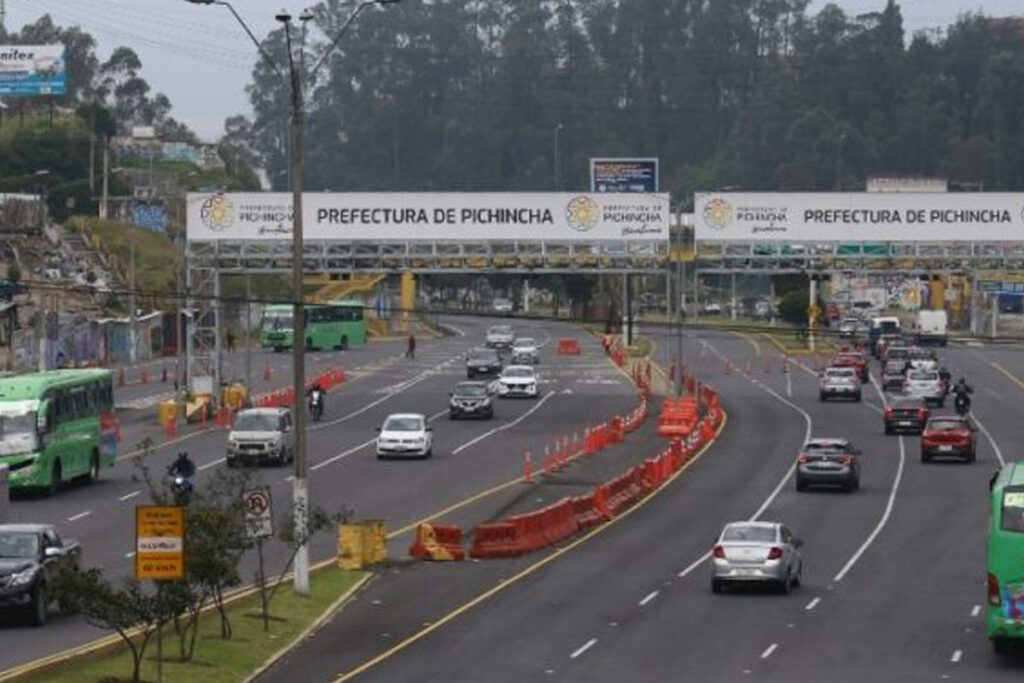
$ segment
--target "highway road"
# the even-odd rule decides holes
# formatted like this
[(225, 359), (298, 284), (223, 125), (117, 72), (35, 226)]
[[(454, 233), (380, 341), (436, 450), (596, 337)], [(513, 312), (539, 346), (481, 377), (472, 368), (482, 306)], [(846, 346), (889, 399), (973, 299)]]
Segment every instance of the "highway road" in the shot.
[[(310, 426), (308, 442), (311, 499), (329, 512), (351, 508), (358, 518), (386, 518), (390, 529), (402, 528), (480, 492), (521, 475), (524, 449), (540, 451), (555, 433), (635, 407), (635, 394), (625, 377), (604, 358), (596, 341), (578, 328), (555, 323), (523, 322), (516, 325), (518, 334), (534, 336), (544, 344), (539, 372), (541, 396), (538, 400), (499, 400), (495, 421), (447, 421), (447, 395), (454, 383), (465, 378), (464, 352), (482, 343), (488, 319), (453, 319), (451, 336), (419, 344), (415, 360), (404, 359), (404, 344), (376, 344), (323, 356), (312, 363), (356, 369), (353, 380), (328, 395), (323, 423)], [(116, 468), (105, 471), (98, 485), (72, 487), (53, 498), (27, 497), (12, 501), (13, 520), (55, 522), (63, 536), (79, 540), (84, 545), (86, 566), (101, 566), (113, 577), (131, 573), (134, 505), (148, 501), (130, 458), (123, 455)], [(6, 646), (0, 653), (0, 670), (81, 643), (102, 634), (78, 618), (56, 616), (45, 628), (34, 629), (9, 620), (0, 626)], [(434, 458), (424, 461), (377, 461), (373, 448), (374, 430), (389, 412), (423, 412), (435, 420)], [(158, 438), (158, 446), (144, 457), (157, 470), (169, 464), (177, 450), (186, 447), (199, 467), (198, 485), (223, 465), (225, 431), (209, 428), (169, 444)], [(291, 490), (289, 469), (261, 469), (262, 480), (271, 486), (279, 517), (285, 514)], [(568, 358), (555, 356), (554, 346), (558, 337), (577, 337), (585, 349), (583, 356)], [(144, 420), (135, 420), (126, 431), (122, 451), (130, 451), (137, 438), (158, 432)], [(331, 533), (314, 538), (311, 555), (314, 561), (333, 557), (336, 541)], [(283, 568), (287, 550), (277, 543), (268, 550), (268, 568), (273, 571)], [(244, 568), (246, 579), (254, 575), (255, 565), (249, 560)], [(408, 546), (409, 535), (395, 539), (395, 547)]]
[[(1024, 397), (1024, 351), (1015, 348), (953, 347), (940, 352), (956, 375), (965, 374), (975, 385), (975, 416), (981, 429), (977, 464), (920, 463), (917, 438), (883, 435), (879, 388), (866, 386), (864, 403), (819, 403), (813, 368), (804, 360), (782, 374), (778, 350), (766, 340), (722, 332), (703, 332), (683, 343), (686, 365), (721, 391), (729, 419), (722, 436), (680, 479), (627, 517), (545, 561), (543, 556), (441, 567), (420, 565), (382, 576), (309, 642), (262, 677), (266, 681), (582, 681), (747, 680), (788, 681), (1017, 681), (1024, 673), (1024, 653), (998, 659), (987, 644), (983, 619), (988, 478), (1003, 460), (1018, 458), (1024, 427), (1017, 408)], [(744, 590), (716, 596), (710, 592), (708, 553), (725, 522), (752, 518), (784, 522), (806, 541), (804, 585), (788, 596)], [(797, 448), (809, 436), (847, 436), (864, 451), (860, 492), (796, 492), (791, 476)], [(658, 352), (667, 364), (673, 344), (661, 337)], [(751, 373), (725, 372), (725, 357)]]

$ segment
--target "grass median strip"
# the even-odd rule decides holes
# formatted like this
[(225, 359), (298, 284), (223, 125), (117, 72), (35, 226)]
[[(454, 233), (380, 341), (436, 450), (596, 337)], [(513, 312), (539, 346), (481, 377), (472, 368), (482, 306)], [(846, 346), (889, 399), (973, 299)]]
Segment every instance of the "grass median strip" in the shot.
[[(363, 572), (344, 571), (328, 566), (314, 572), (311, 577), (310, 596), (297, 596), (287, 587), (282, 587), (271, 604), (269, 630), (264, 632), (259, 608), (260, 600), (258, 593), (238, 600), (228, 606), (233, 632), (232, 639), (221, 639), (219, 619), (215, 612), (208, 612), (200, 621), (198, 640), (193, 661), (179, 662), (176, 657), (178, 644), (172, 626), (165, 626), (163, 648), (163, 682), (169, 683), (202, 681), (206, 683), (234, 683), (245, 680), (273, 657), (305, 635), (308, 629), (337, 606), (338, 602), (362, 583), (367, 575)], [(27, 682), (68, 683), (91, 683), (129, 681), (132, 668), (130, 656), (126, 648), (122, 647), (109, 654), (90, 659), (73, 659), (65, 666), (60, 666), (18, 680)], [(147, 650), (141, 673), (143, 681), (157, 681), (157, 645), (154, 637)]]

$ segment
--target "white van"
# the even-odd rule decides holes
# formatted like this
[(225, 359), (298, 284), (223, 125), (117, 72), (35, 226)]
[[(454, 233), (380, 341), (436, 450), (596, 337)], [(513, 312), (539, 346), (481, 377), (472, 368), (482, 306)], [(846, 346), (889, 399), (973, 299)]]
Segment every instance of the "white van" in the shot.
[(916, 327), (917, 341), (918, 345), (935, 344), (946, 346), (948, 339), (948, 317), (945, 310), (919, 310)]

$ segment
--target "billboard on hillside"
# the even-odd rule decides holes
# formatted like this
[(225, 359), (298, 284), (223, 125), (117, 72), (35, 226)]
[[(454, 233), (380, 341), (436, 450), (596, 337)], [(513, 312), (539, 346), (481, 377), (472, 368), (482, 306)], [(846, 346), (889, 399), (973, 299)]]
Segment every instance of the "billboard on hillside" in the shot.
[(66, 89), (66, 72), (63, 45), (14, 45), (0, 46), (0, 95), (12, 96), (63, 95)]
[(1024, 193), (698, 193), (695, 197), (696, 238), (703, 241), (801, 242), (808, 241), (839, 242), (938, 242), (943, 241), (990, 242), (1024, 240)]
[(659, 192), (658, 158), (592, 158), (590, 162), (591, 180), (591, 192), (628, 192), (653, 193)]
[[(303, 195), (304, 238), (310, 240), (399, 241), (565, 241), (668, 241), (670, 212), (668, 194), (534, 193), (307, 193)], [(244, 240), (291, 240), (292, 228), (292, 205), (290, 193), (189, 193), (187, 200), (187, 239), (193, 241)]]

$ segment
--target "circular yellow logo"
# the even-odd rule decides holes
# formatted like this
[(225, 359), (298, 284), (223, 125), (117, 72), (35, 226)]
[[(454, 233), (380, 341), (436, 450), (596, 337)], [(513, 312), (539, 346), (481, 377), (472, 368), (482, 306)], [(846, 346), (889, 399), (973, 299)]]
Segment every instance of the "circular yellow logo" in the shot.
[(725, 229), (731, 222), (733, 218), (733, 210), (730, 204), (725, 200), (718, 197), (707, 202), (704, 207), (702, 212), (702, 216), (706, 224), (710, 227), (717, 230)]
[(586, 196), (577, 196), (571, 200), (567, 206), (566, 213), (568, 223), (573, 229), (581, 232), (585, 232), (594, 228), (598, 223), (600, 219), (600, 207), (594, 200)]
[(222, 192), (211, 196), (205, 200), (201, 206), (200, 213), (201, 220), (212, 231), (219, 232), (230, 228), (233, 222), (234, 214), (234, 208), (232, 203)]

